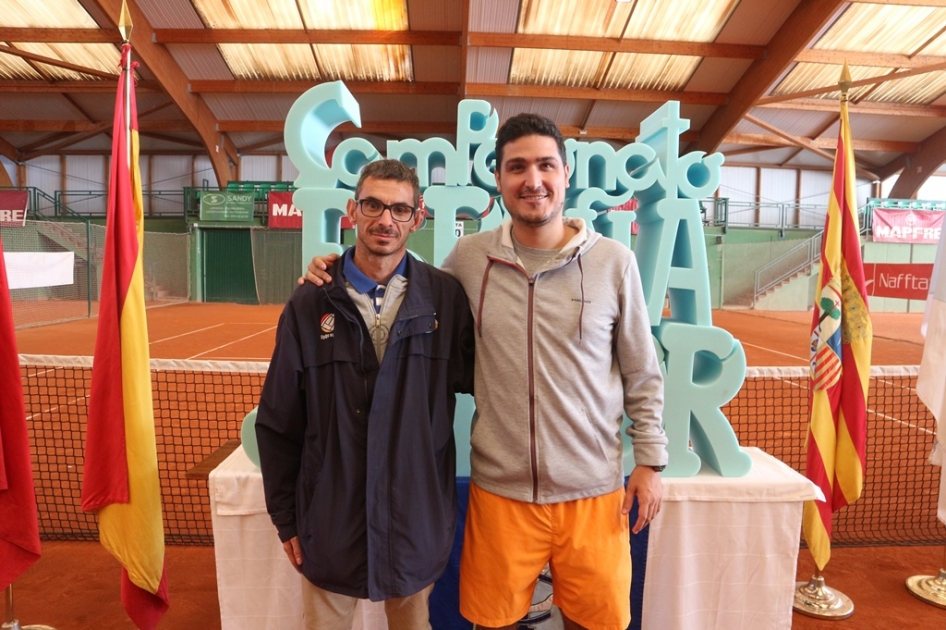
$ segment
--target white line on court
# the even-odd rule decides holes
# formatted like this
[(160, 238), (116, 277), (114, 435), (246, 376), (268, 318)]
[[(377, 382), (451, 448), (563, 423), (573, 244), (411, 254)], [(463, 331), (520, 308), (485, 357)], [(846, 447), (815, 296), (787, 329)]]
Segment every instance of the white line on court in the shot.
[(935, 435), (935, 432), (925, 428), (917, 426), (908, 422), (903, 421), (886, 415), (875, 411), (871, 409), (867, 409), (868, 413), (874, 414), (874, 415), (884, 419), (902, 424), (914, 429), (927, 433), (931, 435)]
[(190, 357), (186, 360), (191, 360), (201, 356), (226, 347), (239, 342), (276, 329), (276, 325), (241, 338), (197, 354)]
[(792, 358), (800, 360), (807, 364), (809, 359), (806, 357), (801, 357), (773, 350), (769, 348), (764, 347), (748, 343), (740, 340), (743, 346), (747, 346), (759, 349), (764, 351), (773, 353)]
[(166, 341), (175, 339), (189, 335), (225, 325), (223, 323), (219, 323), (214, 325), (183, 333), (150, 342), (149, 346), (150, 345)]
[(37, 413), (29, 415), (26, 419), (29, 421), (36, 417), (58, 409), (63, 406), (66, 406), (79, 401), (89, 398), (89, 395), (79, 397), (75, 398), (62, 405), (56, 405), (52, 407), (47, 408)]

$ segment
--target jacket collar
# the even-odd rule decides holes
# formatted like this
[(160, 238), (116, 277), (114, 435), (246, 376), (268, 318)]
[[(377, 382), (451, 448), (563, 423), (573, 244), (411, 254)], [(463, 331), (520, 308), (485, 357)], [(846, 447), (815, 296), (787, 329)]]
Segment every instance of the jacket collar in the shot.
[[(406, 266), (405, 277), (409, 279), (404, 297), (397, 315), (397, 320), (423, 315), (433, 314), (435, 310), (431, 297), (431, 274), (427, 265), (419, 262), (409, 253), (405, 258)], [(331, 295), (340, 296), (339, 291), (347, 296), (346, 283), (344, 268), (347, 261), (347, 256), (340, 256), (329, 272), (332, 277), (332, 282), (325, 287)]]
[[(577, 230), (577, 234), (560, 250), (560, 265), (569, 262), (579, 254), (583, 255), (600, 239), (600, 234), (589, 231), (583, 219), (571, 217), (563, 217), (564, 222)], [(498, 238), (494, 238), (487, 252), (488, 256), (513, 263), (517, 263), (517, 257), (513, 246), (512, 233), (513, 224), (512, 219), (507, 217), (496, 231)]]

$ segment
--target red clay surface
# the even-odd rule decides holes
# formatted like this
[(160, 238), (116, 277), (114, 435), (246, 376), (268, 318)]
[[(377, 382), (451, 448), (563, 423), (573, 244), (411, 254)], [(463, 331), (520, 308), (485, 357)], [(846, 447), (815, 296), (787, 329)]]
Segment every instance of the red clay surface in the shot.
[[(147, 310), (151, 358), (247, 361), (268, 361), (272, 353), (281, 306), (252, 306), (216, 303), (186, 303)], [(713, 312), (714, 325), (725, 329), (743, 344), (749, 366), (807, 366), (811, 319), (811, 312), (786, 312), (743, 310), (718, 310)], [(874, 335), (872, 365), (919, 365), (922, 355), (923, 340), (920, 333), (922, 313), (873, 313)], [(18, 353), (92, 356), (98, 318), (92, 318), (59, 324), (17, 330)]]

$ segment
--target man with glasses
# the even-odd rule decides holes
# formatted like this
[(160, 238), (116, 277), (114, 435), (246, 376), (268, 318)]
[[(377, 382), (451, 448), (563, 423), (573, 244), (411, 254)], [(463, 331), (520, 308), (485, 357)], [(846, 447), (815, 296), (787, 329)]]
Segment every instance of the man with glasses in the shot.
[[(464, 286), (476, 316), (476, 409), (471, 438), (471, 481), (460, 569), (460, 612), (480, 629), (514, 630), (528, 610), (538, 575), (547, 562), (552, 570), (555, 603), (562, 611), (564, 630), (619, 630), (630, 623), (631, 566), (628, 530), (638, 533), (655, 518), (663, 501), (660, 473), (668, 462), (667, 438), (661, 425), (663, 381), (653, 343), (636, 258), (627, 247), (593, 232), (582, 220), (563, 216), (570, 174), (563, 137), (553, 120), (525, 112), (508, 119), (497, 131), (495, 181), (509, 217), (496, 229), (461, 238), (442, 265)], [(633, 422), (629, 428), (636, 464), (625, 485), (620, 434), (623, 411)], [(306, 280), (331, 284), (332, 256), (311, 261)], [(639, 510), (633, 525), (627, 519), (636, 498)]]
[(349, 248), (332, 269), (333, 281), (322, 288), (308, 283), (296, 289), (280, 318), (275, 349), (260, 399), (256, 430), (267, 507), (291, 564), (302, 573), (304, 625), (307, 630), (349, 630), (358, 597), (384, 602), (389, 629), (429, 630), (428, 599), (434, 583), (446, 566), (453, 542), (457, 513), (453, 422), (456, 392), (472, 392), (473, 324), (469, 304), (459, 283), (446, 273), (407, 256), (407, 239), (422, 223), (417, 175), (398, 160), (380, 160), (365, 166), (346, 211), (357, 232), (355, 247)]

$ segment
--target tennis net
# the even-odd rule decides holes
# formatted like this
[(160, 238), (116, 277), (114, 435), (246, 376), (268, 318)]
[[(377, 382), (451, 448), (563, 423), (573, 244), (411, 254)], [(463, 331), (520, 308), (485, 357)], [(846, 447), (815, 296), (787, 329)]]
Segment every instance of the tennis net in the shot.
[[(167, 360), (154, 360), (151, 364), (159, 470), (163, 498), (166, 539), (171, 544), (213, 544), (207, 480), (188, 478), (186, 473), (228, 441), (239, 438), (242, 418), (257, 404), (268, 363)], [(942, 544), (944, 536), (935, 514), (941, 470), (926, 461), (935, 437), (935, 420), (915, 394), (917, 367), (872, 367), (869, 394), (867, 473), (862, 499), (834, 515), (834, 544), (840, 546), (916, 544)], [(98, 537), (93, 515), (81, 512), (81, 487), (88, 399), (91, 376), (91, 357), (20, 356), (42, 536), (49, 540), (86, 540)], [(743, 389), (724, 409), (742, 445), (761, 448), (803, 474), (808, 413), (808, 370), (801, 368), (749, 368)]]

